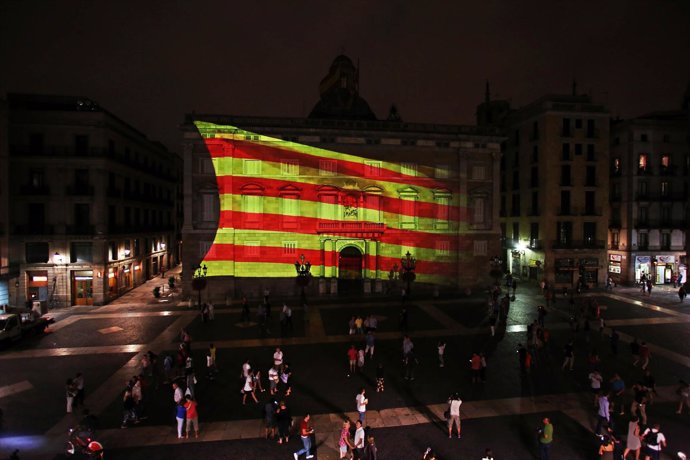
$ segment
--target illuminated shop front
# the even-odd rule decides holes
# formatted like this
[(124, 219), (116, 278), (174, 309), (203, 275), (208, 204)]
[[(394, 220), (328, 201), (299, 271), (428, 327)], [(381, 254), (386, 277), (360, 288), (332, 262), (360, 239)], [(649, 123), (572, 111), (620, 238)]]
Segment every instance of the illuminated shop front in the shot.
[(92, 270), (74, 270), (72, 273), (72, 305), (93, 305), (93, 277), (94, 275)]

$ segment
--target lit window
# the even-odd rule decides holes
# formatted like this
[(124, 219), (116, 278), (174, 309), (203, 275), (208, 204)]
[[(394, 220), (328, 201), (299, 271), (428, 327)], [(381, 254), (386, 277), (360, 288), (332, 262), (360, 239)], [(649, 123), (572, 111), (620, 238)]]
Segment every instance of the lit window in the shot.
[(364, 220), (371, 222), (381, 222), (381, 196), (377, 194), (367, 193), (365, 196), (365, 211)]
[(442, 240), (444, 241), (437, 241), (436, 244), (436, 256), (441, 257), (445, 257), (450, 256), (450, 242), (446, 240)]
[(299, 175), (299, 160), (285, 160), (281, 162), (281, 174), (288, 176), (295, 176)]
[(289, 196), (282, 196), (282, 207), (281, 211), (283, 222), (283, 226), (286, 228), (295, 228), (298, 226), (299, 214), (299, 197), (295, 195)]
[(670, 156), (668, 155), (662, 155), (661, 160), (661, 164), (662, 168), (667, 169), (670, 167)]
[(245, 175), (256, 176), (261, 175), (261, 160), (245, 159), (243, 161), (243, 174)]
[(337, 165), (336, 161), (332, 160), (319, 160), (319, 174), (323, 176), (332, 176), (336, 175), (337, 171)]
[(401, 201), (401, 211), (400, 218), (401, 228), (407, 229), (411, 229), (416, 227), (416, 199), (413, 197), (404, 197)]
[(435, 226), (436, 229), (447, 229), (449, 225), (450, 213), (450, 196), (436, 196), (435, 200), (436, 202), (436, 211), (435, 215), (436, 219)]
[(244, 214), (246, 224), (257, 224), (261, 222), (263, 211), (263, 196), (257, 195), (242, 195), (242, 211)]
[(381, 175), (381, 162), (377, 161), (366, 161), (365, 164), (365, 176), (370, 177), (377, 177)]
[(638, 165), (640, 170), (646, 170), (648, 165), (648, 155), (646, 154), (640, 154), (639, 156)]
[(297, 243), (294, 241), (284, 241), (283, 244), (283, 255), (286, 256), (292, 256), (296, 255), (296, 251)]
[(414, 163), (404, 162), (406, 163), (401, 163), (401, 174), (411, 176), (416, 176), (417, 172), (417, 165)]

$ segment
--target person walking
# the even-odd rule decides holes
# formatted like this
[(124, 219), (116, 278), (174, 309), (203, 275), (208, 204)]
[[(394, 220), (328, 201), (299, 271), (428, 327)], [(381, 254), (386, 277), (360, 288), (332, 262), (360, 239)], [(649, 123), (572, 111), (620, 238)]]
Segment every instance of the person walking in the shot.
[(443, 368), (445, 364), (445, 353), (446, 343), (443, 341), (439, 341), (437, 347), (438, 355), (439, 367)]
[(127, 428), (130, 421), (134, 423), (138, 423), (135, 412), (135, 404), (134, 400), (132, 396), (131, 390), (128, 386), (124, 391), (123, 398), (123, 418), (121, 428)]
[(349, 450), (353, 447), (350, 441), (350, 420), (343, 421), (343, 426), (340, 434), (339, 443), (338, 441), (339, 449), (340, 459), (347, 458)]
[(183, 439), (183, 431), (184, 425), (186, 418), (186, 409), (181, 400), (176, 407), (176, 415), (177, 429), (178, 439)]
[(684, 286), (682, 285), (681, 285), (678, 291), (679, 300), (682, 304), (687, 295), (687, 292)]
[(306, 414), (300, 424), (300, 436), (303, 444), (303, 448), (293, 454), (294, 460), (298, 460), (299, 456), (306, 453), (306, 458), (309, 459), (313, 458), (314, 456), (311, 452), (311, 436), (313, 435), (314, 431), (313, 427), (310, 424), (310, 414)]
[(376, 389), (377, 393), (384, 392), (385, 386), (384, 377), (384, 370), (383, 363), (379, 363), (376, 370)]
[[(275, 401), (271, 398), (265, 403), (263, 411), (265, 428), (265, 439), (274, 439), (276, 430), (276, 425), (277, 409)], [(278, 443), (282, 443), (282, 440), (279, 439)]]
[(643, 341), (640, 345), (640, 353), (641, 367), (644, 371), (645, 370), (649, 364), (650, 357), (651, 355), (650, 350), (647, 344)]
[(255, 395), (255, 391), (253, 379), (253, 372), (249, 370), (249, 374), (245, 377), (244, 384), (242, 390), (243, 395), (242, 398), (242, 404), (245, 405), (246, 401), (247, 395), (251, 395), (252, 399), (258, 404), (259, 402)]
[(601, 391), (601, 385), (603, 381), (603, 377), (598, 370), (594, 369), (588, 376), (590, 383), (590, 387), (592, 392), (594, 396), (594, 407), (598, 407), (598, 402), (599, 394)]
[(356, 427), (354, 436), (353, 447), (352, 451), (356, 459), (363, 459), (364, 454), (365, 440), (365, 433), (362, 421), (358, 420), (355, 423), (355, 427)]
[(72, 378), (66, 380), (65, 388), (66, 402), (66, 413), (72, 413), (74, 405), (74, 400), (77, 393), (77, 389)]
[(193, 429), (195, 434), (195, 438), (199, 438), (199, 426), (198, 419), (197, 404), (191, 396), (187, 394), (186, 399), (184, 406), (186, 410), (186, 429), (185, 438), (188, 438), (191, 430)]
[(73, 380), (73, 384), (76, 390), (76, 394), (75, 394), (73, 407), (82, 406), (84, 405), (85, 391), (85, 380), (82, 373), (78, 372)]
[(448, 419), (448, 435), (449, 439), (452, 438), (452, 433), (453, 427), (455, 424), (458, 439), (462, 438), (461, 437), (461, 429), (460, 408), (462, 401), (457, 393), (455, 393), (449, 398), (448, 403), (449, 406), (448, 411), (449, 416)]
[(356, 365), (358, 354), (355, 345), (351, 345), (347, 352), (348, 359), (349, 365), (349, 372), (346, 377), (349, 377), (356, 372)]
[(595, 430), (595, 434), (600, 435), (602, 427), (607, 428), (612, 425), (610, 415), (610, 407), (608, 394), (603, 393), (599, 395), (598, 402), (597, 422)]
[(667, 441), (663, 433), (661, 433), (659, 424), (655, 423), (652, 427), (645, 430), (642, 437), (646, 445), (645, 450), (645, 460), (660, 460), (662, 449), (666, 447)]
[(367, 460), (378, 460), (378, 450), (376, 445), (374, 436), (369, 436), (367, 440), (366, 445), (364, 451), (364, 458)]
[(549, 460), (551, 447), (553, 440), (553, 431), (554, 429), (548, 417), (543, 419), (543, 426), (540, 431), (539, 438), (539, 460)]
[(690, 384), (683, 380), (679, 380), (679, 386), (676, 391), (679, 397), (679, 401), (678, 408), (675, 414), (682, 414), (683, 408), (687, 407), (690, 412)]
[(632, 417), (628, 424), (628, 429), (626, 441), (626, 447), (623, 454), (623, 459), (627, 459), (628, 455), (631, 451), (635, 453), (635, 460), (639, 460), (641, 444), (640, 437), (640, 426), (638, 422), (638, 417)]
[(289, 441), (290, 426), (292, 422), (292, 418), (290, 410), (286, 405), (285, 401), (281, 401), (276, 411), (276, 418), (278, 429), (278, 443), (280, 444), (285, 443), (286, 445)]
[(562, 370), (566, 370), (564, 369), (569, 366), (569, 370), (572, 371), (574, 363), (574, 350), (573, 341), (571, 340), (564, 346), (564, 360), (562, 366)]
[(275, 395), (278, 391), (279, 373), (278, 369), (274, 366), (269, 369), (268, 374), (270, 393), (271, 395)]
[(373, 359), (374, 355), (375, 347), (375, 337), (373, 332), (370, 328), (366, 333), (365, 342), (365, 354), (369, 354), (370, 359)]
[(366, 391), (365, 387), (361, 387), (358, 394), (356, 396), (356, 408), (359, 415), (359, 420), (362, 424), (365, 422), (367, 406), (369, 402), (365, 395)]

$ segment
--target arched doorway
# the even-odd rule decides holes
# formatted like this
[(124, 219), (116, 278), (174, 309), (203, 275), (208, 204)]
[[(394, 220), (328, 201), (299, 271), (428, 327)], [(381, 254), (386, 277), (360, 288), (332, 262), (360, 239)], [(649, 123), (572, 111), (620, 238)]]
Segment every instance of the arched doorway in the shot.
[(347, 246), (340, 251), (338, 265), (338, 291), (341, 293), (360, 293), (362, 290), (362, 254), (359, 249), (353, 246)]

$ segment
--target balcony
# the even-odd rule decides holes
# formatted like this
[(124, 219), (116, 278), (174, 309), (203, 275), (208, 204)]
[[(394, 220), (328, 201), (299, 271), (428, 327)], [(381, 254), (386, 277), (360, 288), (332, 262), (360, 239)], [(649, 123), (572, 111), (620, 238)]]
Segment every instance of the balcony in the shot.
[(621, 227), (621, 220), (619, 219), (611, 219), (609, 222), (609, 226), (607, 226), (611, 229), (620, 229)]
[(638, 229), (646, 229), (650, 228), (650, 223), (649, 219), (637, 219), (634, 224), (634, 227)]
[(346, 233), (350, 234), (355, 233), (376, 233), (381, 234), (385, 232), (386, 224), (382, 223), (364, 222), (355, 221), (351, 222), (343, 221), (339, 221), (335, 222), (319, 222), (317, 225), (317, 233)]
[(637, 173), (638, 176), (650, 176), (654, 174), (653, 171), (653, 169), (649, 166), (643, 168), (642, 167), (638, 168)]
[(603, 214), (602, 209), (601, 207), (587, 206), (579, 213), (579, 214), (583, 216), (602, 216)]
[(66, 234), (77, 235), (90, 235), (94, 234), (94, 225), (70, 225), (66, 227)]
[(66, 187), (66, 194), (69, 195), (94, 196), (94, 187), (90, 185), (78, 184), (74, 184)]
[(50, 235), (54, 234), (54, 226), (42, 224), (38, 225), (34, 224), (28, 224), (24, 225), (14, 225), (14, 233), (21, 235)]
[(34, 196), (39, 195), (50, 195), (50, 188), (46, 185), (40, 185), (36, 186), (32, 185), (22, 185), (21, 188), (21, 193), (24, 195)]
[(552, 248), (555, 249), (605, 249), (607, 243), (603, 240), (585, 239), (587, 240), (569, 240), (565, 241), (561, 240), (552, 240)]
[(576, 214), (573, 212), (573, 208), (569, 207), (560, 207), (555, 209), (558, 216), (572, 216)]
[(659, 175), (664, 176), (673, 176), (675, 175), (676, 167), (674, 166), (660, 166), (659, 169)]

